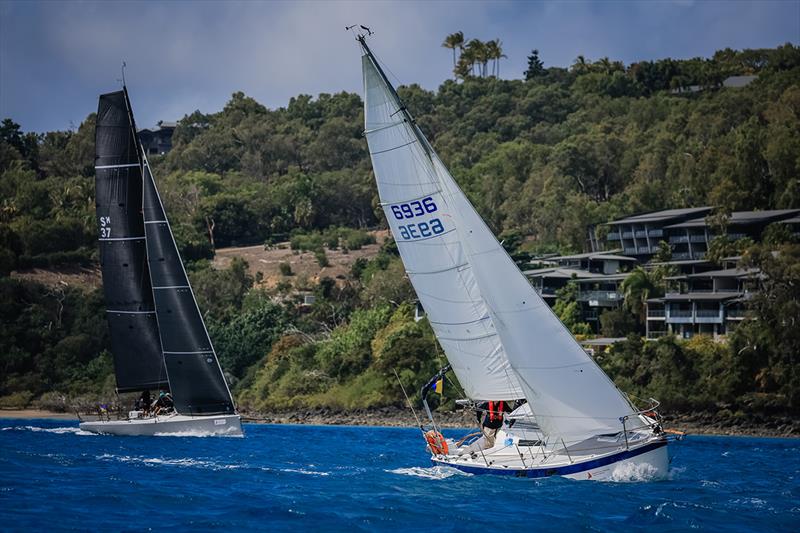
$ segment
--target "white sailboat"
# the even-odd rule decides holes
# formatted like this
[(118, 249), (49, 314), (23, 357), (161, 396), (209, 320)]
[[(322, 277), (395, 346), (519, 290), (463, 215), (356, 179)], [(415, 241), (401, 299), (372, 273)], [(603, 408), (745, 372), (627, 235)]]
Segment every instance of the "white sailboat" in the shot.
[(442, 438), (431, 416), (432, 429), (427, 436), (434, 464), (453, 467), (470, 473), (540, 477), (556, 475), (582, 479), (610, 479), (622, 468), (642, 468), (655, 477), (666, 475), (669, 466), (668, 435), (661, 428), (654, 404), (643, 410), (636, 408), (587, 354), (519, 270), (465, 196), (414, 121), (361, 34), (356, 37), (361, 46), (364, 92), (365, 130), (382, 206), (408, 275), (439, 342), (468, 399), (462, 402), (475, 409), (483, 402), (513, 402), (521, 407), (504, 417), (491, 447), (485, 436), (456, 442)]
[(159, 391), (171, 394), (173, 406), (163, 410), (145, 408), (131, 411), (126, 419), (81, 422), (80, 428), (90, 432), (124, 435), (242, 435), (240, 419), (196, 301), (181, 259), (143, 148), (138, 138), (127, 92), (124, 86), (122, 91), (100, 95), (96, 129), (96, 206), (99, 229), (101, 268), (118, 392)]

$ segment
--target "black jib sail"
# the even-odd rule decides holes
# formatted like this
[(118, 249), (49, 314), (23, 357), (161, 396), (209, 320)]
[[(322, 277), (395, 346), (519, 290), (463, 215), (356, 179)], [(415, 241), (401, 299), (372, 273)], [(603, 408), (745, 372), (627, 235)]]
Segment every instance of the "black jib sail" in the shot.
[(148, 164), (145, 158), (143, 169), (144, 188), (143, 209), (145, 223), (146, 243), (161, 340), (176, 410), (183, 415), (234, 413), (233, 402), (186, 274)]
[(146, 252), (144, 224), (141, 207), (143, 186), (138, 144), (125, 90), (100, 96), (96, 124), (96, 211), (98, 219), (101, 268), (117, 385), (120, 392), (169, 387), (160, 343)]

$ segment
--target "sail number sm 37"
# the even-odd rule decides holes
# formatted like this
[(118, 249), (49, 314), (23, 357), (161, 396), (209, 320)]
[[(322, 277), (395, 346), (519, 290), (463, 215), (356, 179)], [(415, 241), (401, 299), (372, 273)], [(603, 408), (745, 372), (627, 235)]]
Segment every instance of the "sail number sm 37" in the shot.
[[(407, 222), (398, 226), (398, 231), (403, 240), (411, 240), (432, 237), (444, 233), (444, 226), (439, 218), (432, 218), (426, 221)], [(422, 216), (426, 216), (437, 211), (438, 209), (434, 201), (430, 196), (420, 200), (415, 200), (410, 202), (391, 205), (390, 207), (395, 219), (402, 221)]]

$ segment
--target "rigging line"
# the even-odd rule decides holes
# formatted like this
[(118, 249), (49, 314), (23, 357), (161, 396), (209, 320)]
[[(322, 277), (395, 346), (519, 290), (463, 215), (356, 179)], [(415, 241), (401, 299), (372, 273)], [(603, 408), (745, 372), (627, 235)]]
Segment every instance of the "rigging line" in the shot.
[(406, 401), (412, 412), (417, 422), (418, 426), (420, 430), (424, 436), (424, 429), (420, 419), (416, 413), (403, 385), (398, 373), (393, 367), (393, 371), (397, 379), (403, 393), (405, 397)]

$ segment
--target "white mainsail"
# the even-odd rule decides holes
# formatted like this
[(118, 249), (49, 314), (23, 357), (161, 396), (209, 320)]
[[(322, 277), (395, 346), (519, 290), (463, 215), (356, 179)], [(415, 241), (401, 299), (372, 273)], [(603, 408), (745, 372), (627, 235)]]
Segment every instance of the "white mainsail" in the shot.
[(549, 436), (571, 441), (622, 430), (621, 417), (634, 413), (632, 406), (556, 317), (502, 248), (415, 125), (407, 120), (408, 115), (369, 52), (363, 56), (366, 133), (379, 191), (386, 215), (415, 290), (427, 312), (435, 332), (468, 396), (475, 399), (527, 398), (542, 430)]
[(457, 231), (455, 218), (444, 202), (439, 181), (426, 147), (422, 145), (393, 91), (386, 83), (368, 55), (363, 56), (365, 103), (365, 130), (382, 205), (409, 277), (426, 312), (432, 327), (467, 396), (486, 400), (523, 398), (523, 392), (509, 364), (489, 313), (483, 300)]

